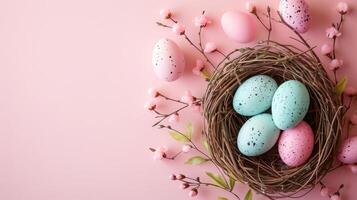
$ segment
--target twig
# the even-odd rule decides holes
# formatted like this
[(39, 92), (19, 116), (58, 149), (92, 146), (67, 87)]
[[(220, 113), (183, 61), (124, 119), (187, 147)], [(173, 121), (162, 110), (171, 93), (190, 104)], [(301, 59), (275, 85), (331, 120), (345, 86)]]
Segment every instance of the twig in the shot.
[(200, 153), (204, 156), (205, 156), (207, 160), (212, 162), (212, 163), (216, 168), (224, 180), (227, 185), (228, 183), (226, 179), (225, 175), (222, 170), (213, 160), (210, 156), (197, 147), (197, 145), (193, 142), (194, 141), (185, 134), (175, 129), (170, 126), (161, 125), (160, 128), (165, 128), (169, 130), (174, 131), (182, 136), (191, 144), (193, 149), (194, 149)]
[(251, 13), (254, 14), (258, 20), (262, 25), (268, 32), (268, 35), (267, 44), (269, 44), (272, 30), (272, 25), (271, 21), (272, 23), (271, 10), (269, 6), (267, 8), (267, 14), (268, 12), (267, 16), (269, 20), (269, 24), (267, 25), (263, 22), (256, 10)]

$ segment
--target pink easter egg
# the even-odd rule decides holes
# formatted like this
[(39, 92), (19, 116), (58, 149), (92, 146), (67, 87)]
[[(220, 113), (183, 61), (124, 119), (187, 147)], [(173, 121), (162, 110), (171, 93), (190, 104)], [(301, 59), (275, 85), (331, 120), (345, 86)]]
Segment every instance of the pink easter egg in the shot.
[(353, 136), (355, 137), (351, 137), (345, 140), (341, 146), (340, 152), (338, 156), (338, 158), (342, 163), (349, 164), (353, 164), (357, 163), (357, 136)]
[(224, 31), (228, 37), (238, 42), (242, 43), (246, 43), (251, 42), (255, 39), (256, 35), (256, 22), (253, 16), (250, 14), (244, 12), (238, 11), (234, 12), (232, 11), (228, 11), (223, 14), (221, 18), (221, 25)]
[(298, 32), (300, 33), (304, 33), (308, 31), (311, 19), (311, 16), (310, 16), (308, 4), (303, 0), (280, 0), (279, 6), (278, 10), (285, 22), (293, 28)]
[(292, 128), (286, 129), (288, 130), (283, 131), (280, 137), (278, 145), (278, 149), (280, 157), (285, 164), (291, 167), (296, 167), (301, 165), (305, 163), (309, 158), (313, 150), (314, 140), (314, 135), (312, 130), (309, 124), (302, 120), (299, 124)]
[(155, 45), (153, 50), (152, 59), (153, 68), (156, 75), (159, 79), (164, 80), (169, 82), (177, 80), (183, 73), (185, 68), (185, 61), (184, 56), (181, 50), (177, 44), (173, 41), (165, 38), (158, 41)]

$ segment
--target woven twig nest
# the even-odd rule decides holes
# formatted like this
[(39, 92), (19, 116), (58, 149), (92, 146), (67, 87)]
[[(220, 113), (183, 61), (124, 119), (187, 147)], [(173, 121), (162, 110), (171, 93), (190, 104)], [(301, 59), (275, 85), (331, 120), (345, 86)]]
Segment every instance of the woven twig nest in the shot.
[[(332, 167), (336, 156), (338, 143), (342, 130), (341, 126), (342, 120), (342, 106), (340, 98), (334, 92), (334, 85), (328, 77), (319, 60), (310, 50), (304, 51), (290, 45), (283, 45), (271, 40), (269, 44), (265, 42), (250, 48), (244, 48), (240, 50), (240, 55), (236, 58), (231, 60), (222, 67), (216, 70), (210, 81), (203, 99), (205, 123), (205, 130), (214, 162), (228, 174), (232, 175), (238, 180), (249, 185), (254, 190), (272, 199), (302, 195), (309, 191), (317, 184)], [(308, 161), (304, 165), (293, 168), (286, 166), (279, 157), (276, 147), (259, 157), (248, 157), (240, 153), (237, 147), (237, 136), (241, 126), (248, 119), (238, 114), (233, 110), (232, 101), (234, 93), (240, 84), (249, 77), (259, 74), (265, 74), (274, 78), (279, 84), (286, 80), (298, 80), (305, 84), (309, 91), (311, 100), (310, 107), (305, 119), (311, 126), (314, 132), (315, 138), (314, 150)]]

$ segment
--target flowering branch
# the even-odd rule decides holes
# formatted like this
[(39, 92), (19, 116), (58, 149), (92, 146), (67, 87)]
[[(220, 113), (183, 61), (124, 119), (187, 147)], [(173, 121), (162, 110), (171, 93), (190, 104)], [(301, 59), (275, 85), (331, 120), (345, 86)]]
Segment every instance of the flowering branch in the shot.
[(212, 179), (214, 183), (210, 183), (202, 182), (198, 176), (196, 179), (194, 179), (181, 174), (177, 175), (171, 175), (171, 180), (178, 180), (182, 182), (181, 188), (184, 189), (192, 187), (189, 194), (192, 197), (198, 195), (198, 190), (200, 186), (211, 186), (222, 189), (232, 194), (238, 199), (240, 199), (238, 195), (233, 192), (234, 185), (236, 180), (230, 176), (229, 176), (229, 182), (228, 182), (224, 173), (221, 168), (214, 163), (210, 155), (206, 153), (198, 147), (192, 139), (192, 128), (190, 124), (185, 133), (173, 128), (169, 125), (159, 125), (159, 129), (165, 129), (169, 130), (170, 135), (176, 140), (187, 143), (181, 148), (183, 149), (170, 157), (167, 154), (167, 147), (159, 147), (155, 149), (153, 148), (149, 148), (154, 154), (154, 159), (158, 160), (165, 159), (169, 160), (173, 160), (183, 153), (187, 153), (191, 149), (192, 149), (200, 153), (203, 157), (195, 156), (186, 161), (186, 164), (201, 164), (207, 162), (211, 162), (217, 169), (220, 175), (216, 175), (208, 172), (206, 174)]
[[(241, 198), (231, 190), (234, 189), (229, 186), (223, 186), (219, 184), (215, 184), (201, 181), (200, 177), (193, 178), (185, 176), (186, 175), (180, 174), (178, 175), (172, 174), (170, 177), (171, 180), (181, 182), (180, 188), (182, 189), (186, 189), (192, 187), (191, 192), (190, 190), (189, 196), (192, 197), (197, 196), (198, 192), (198, 189), (202, 186), (209, 186), (214, 187), (225, 190), (234, 196), (239, 200)], [(208, 173), (211, 177), (213, 175), (209, 173)]]
[[(158, 125), (166, 119), (171, 123), (180, 121), (179, 120), (179, 112), (189, 107), (191, 107), (199, 111), (200, 109), (202, 100), (201, 99), (194, 96), (192, 96), (190, 91), (186, 91), (186, 93), (182, 96), (181, 100), (171, 98), (161, 93), (156, 90), (152, 88), (148, 90), (149, 95), (153, 98), (150, 101), (145, 104), (145, 108), (155, 113), (156, 114), (155, 118), (160, 118), (157, 122), (153, 124), (153, 127)], [(182, 106), (175, 110), (168, 113), (163, 113), (159, 111), (158, 110), (157, 102), (156, 102), (160, 97), (167, 101), (170, 101), (176, 103), (183, 105)]]
[(271, 10), (269, 6), (267, 6), (267, 15), (269, 22), (269, 24), (267, 25), (263, 22), (258, 13), (256, 7), (249, 2), (248, 1), (246, 7), (248, 11), (254, 15), (264, 28), (265, 28), (268, 33), (267, 44), (269, 44), (272, 30), (272, 21)]

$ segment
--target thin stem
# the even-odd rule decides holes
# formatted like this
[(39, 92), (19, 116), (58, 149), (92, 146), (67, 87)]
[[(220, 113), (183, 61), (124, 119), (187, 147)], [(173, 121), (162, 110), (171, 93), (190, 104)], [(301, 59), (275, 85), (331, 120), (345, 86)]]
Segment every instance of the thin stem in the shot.
[(203, 55), (201, 56), (204, 56), (207, 62), (215, 69), (216, 69), (216, 66), (212, 63), (208, 57), (201, 48), (196, 45), (192, 42), (192, 39), (191, 41), (185, 32), (184, 36), (187, 41), (197, 50)]
[(332, 59), (335, 59), (336, 57), (336, 41), (337, 37), (335, 35), (333, 38), (333, 46)]
[(269, 44), (271, 34), (272, 30), (272, 25), (271, 12), (270, 8), (268, 5), (267, 10), (269, 19), (269, 23), (268, 36), (268, 42), (267, 43)]
[(181, 104), (188, 105), (188, 104), (179, 100), (173, 99), (166, 96), (160, 93), (159, 92), (159, 96), (163, 97), (165, 100), (176, 102)]
[(204, 51), (202, 43), (202, 31), (203, 27), (201, 26), (198, 33), (199, 37), (199, 44), (201, 51)]
[(313, 50), (313, 49), (302, 36), (300, 33), (298, 33), (295, 29), (285, 22), (285, 21), (279, 12), (277, 12), (281, 20), (281, 24), (282, 23), (295, 33), (306, 47), (309, 49), (311, 49), (310, 51), (311, 53), (317, 61), (319, 63), (321, 63), (321, 61), (317, 55)]
[(207, 186), (210, 186), (218, 188), (226, 191), (230, 193), (234, 196), (239, 200), (240, 200), (240, 197), (235, 193), (229, 189), (218, 185), (206, 182), (202, 182), (199, 180), (188, 177), (184, 178), (189, 180), (191, 181), (183, 180), (185, 179), (181, 180), (178, 181), (180, 181), (188, 184), (194, 186), (196, 186), (197, 190), (201, 185)]
[(222, 52), (221, 51), (217, 49), (216, 52), (217, 52), (222, 55), (225, 59), (229, 60), (230, 58)]
[[(333, 47), (332, 58), (335, 59), (336, 59), (336, 42), (337, 38), (335, 35), (333, 38)], [(344, 14), (340, 14), (340, 20), (337, 24), (337, 31), (340, 31), (341, 30), (344, 19)]]
[(168, 18), (174, 23), (178, 23), (178, 21), (173, 19), (172, 17)]
[(167, 28), (170, 28), (171, 30), (172, 26), (167, 25), (160, 22), (156, 22), (157, 25), (160, 26)]
[(179, 152), (174, 155), (174, 156), (168, 158), (166, 159), (173, 160), (179, 156), (182, 152), (183, 151), (179, 151)]
[(157, 126), (159, 124), (164, 120), (170, 116), (179, 112), (184, 109), (188, 107), (190, 105), (187, 105), (189, 104), (185, 105), (174, 111), (168, 114), (161, 114), (161, 116), (162, 118), (153, 125), (151, 126), (153, 127)]
[(262, 25), (268, 32), (268, 35), (267, 44), (269, 44), (272, 30), (272, 23), (271, 10), (269, 6), (267, 8), (267, 14), (268, 12), (267, 16), (269, 20), (269, 24), (267, 25), (264, 23), (257, 12), (258, 11), (254, 11), (253, 13), (256, 17), (258, 20)]
[(222, 59), (222, 62), (221, 60), (217, 66), (217, 68), (229, 58), (230, 58), (230, 56), (236, 52), (240, 51), (240, 49), (236, 49), (226, 55), (224, 59)]

